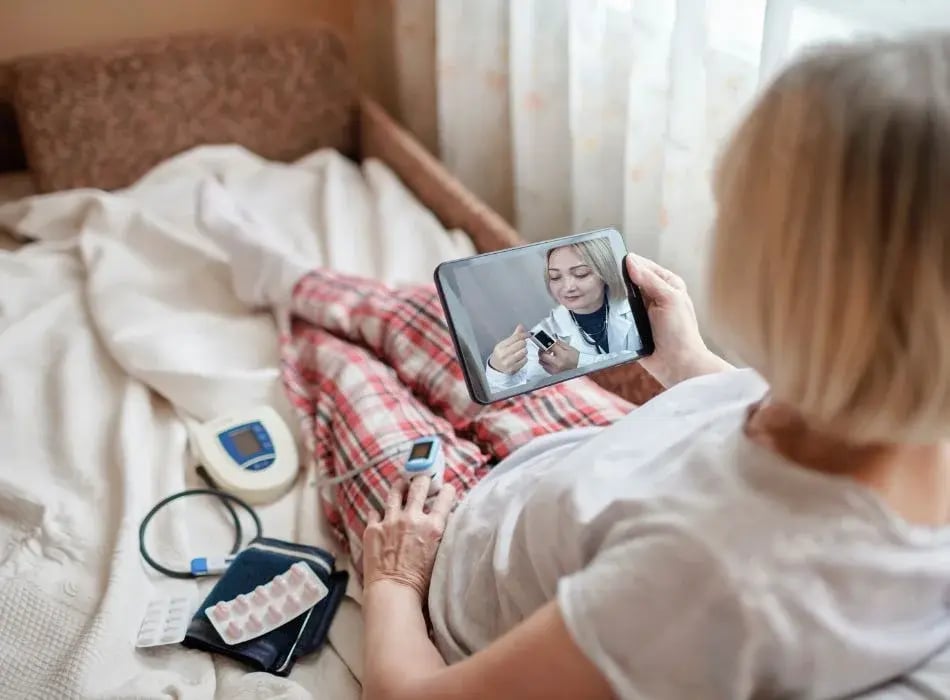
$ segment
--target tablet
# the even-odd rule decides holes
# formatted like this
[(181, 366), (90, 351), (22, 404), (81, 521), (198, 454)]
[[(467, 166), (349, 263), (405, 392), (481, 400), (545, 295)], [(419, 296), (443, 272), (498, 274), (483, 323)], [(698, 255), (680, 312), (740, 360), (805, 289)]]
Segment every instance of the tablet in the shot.
[(436, 268), (434, 277), (449, 328), (470, 395), (478, 403), (487, 404), (644, 357), (654, 351), (652, 332), (642, 295), (625, 270), (626, 246), (620, 233), (613, 229), (602, 229), (442, 263)]

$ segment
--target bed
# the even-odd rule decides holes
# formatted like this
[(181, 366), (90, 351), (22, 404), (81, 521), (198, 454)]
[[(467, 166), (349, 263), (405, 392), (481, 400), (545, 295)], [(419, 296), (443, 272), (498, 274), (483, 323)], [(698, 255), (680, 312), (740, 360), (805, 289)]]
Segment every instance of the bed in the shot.
[[(290, 29), (185, 35), (28, 57), (0, 68), (0, 428), (0, 697), (243, 697), (358, 698), (361, 633), (358, 586), (352, 583), (323, 650), (302, 660), (288, 679), (248, 672), (230, 661), (175, 646), (137, 652), (131, 644), (147, 599), (184, 590), (206, 593), (212, 583), (165, 580), (143, 568), (136, 547), (137, 522), (152, 504), (167, 494), (196, 484), (183, 418), (208, 419), (234, 406), (266, 403), (290, 416), (279, 382), (275, 324), (268, 314), (244, 307), (233, 295), (224, 258), (203, 230), (196, 197), (202, 183), (213, 177), (268, 226), (262, 234), (277, 236), (311, 262), (396, 283), (430, 281), (432, 268), (441, 260), (518, 245), (522, 240), (508, 223), (478, 200), (355, 84), (341, 41), (328, 29), (318, 25)], [(169, 560), (218, 551), (229, 540), (225, 520), (206, 503), (188, 503), (154, 524), (156, 554)], [(261, 510), (267, 535), (336, 549), (321, 517), (313, 484), (301, 477), (288, 495)], [(659, 388), (634, 364), (595, 374), (597, 382), (639, 404)]]

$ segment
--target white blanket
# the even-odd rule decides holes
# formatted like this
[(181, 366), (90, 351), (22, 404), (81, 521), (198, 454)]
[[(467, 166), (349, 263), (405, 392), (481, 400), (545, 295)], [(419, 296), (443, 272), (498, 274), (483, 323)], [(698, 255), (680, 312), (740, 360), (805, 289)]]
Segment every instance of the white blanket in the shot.
[[(360, 627), (358, 605), (346, 600), (331, 631), (331, 646), (301, 661), (288, 680), (250, 672), (235, 663), (175, 645), (149, 650), (132, 648), (140, 618), (149, 597), (184, 589), (203, 596), (214, 583), (167, 580), (143, 566), (136, 546), (140, 518), (160, 497), (198, 483), (192, 473), (182, 415), (205, 419), (242, 405), (270, 404), (291, 419), (278, 382), (275, 327), (270, 315), (250, 311), (234, 297), (224, 257), (196, 220), (196, 195), (203, 180), (214, 178), (311, 262), (392, 282), (429, 281), (438, 261), (473, 253), (470, 241), (460, 233), (448, 234), (381, 163), (369, 161), (361, 169), (333, 152), (318, 152), (292, 165), (268, 163), (237, 147), (206, 147), (187, 152), (157, 167), (136, 185), (119, 193), (81, 190), (28, 198), (0, 206), (0, 226), (34, 241), (14, 252), (0, 251), (0, 697), (355, 698), (359, 695)], [(194, 499), (171, 506), (169, 514), (155, 519), (151, 543), (157, 558), (179, 565), (193, 556), (226, 552), (232, 539), (226, 522), (212, 503)], [(291, 494), (260, 510), (267, 535), (331, 548), (312, 485), (302, 476)]]

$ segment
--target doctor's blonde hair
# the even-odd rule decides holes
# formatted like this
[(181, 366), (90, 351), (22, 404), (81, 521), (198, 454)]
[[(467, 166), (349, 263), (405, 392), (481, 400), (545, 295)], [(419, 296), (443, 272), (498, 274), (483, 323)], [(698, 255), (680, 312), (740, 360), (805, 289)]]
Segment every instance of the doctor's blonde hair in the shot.
[(714, 187), (718, 210), (712, 249), (710, 310), (723, 342), (770, 383), (773, 397), (798, 409), (814, 426), (860, 442), (936, 442), (950, 437), (950, 35), (931, 35), (896, 41), (879, 41), (825, 48), (790, 67), (769, 87), (731, 140), (720, 162)]
[(607, 286), (607, 298), (612, 301), (626, 298), (626, 289), (620, 271), (620, 263), (615, 256), (608, 237), (600, 237), (567, 245), (556, 246), (547, 250), (545, 259), (544, 276), (546, 286), (550, 295), (554, 297), (550, 289), (550, 279), (548, 270), (551, 255), (556, 251), (565, 248), (573, 248), (578, 255)]

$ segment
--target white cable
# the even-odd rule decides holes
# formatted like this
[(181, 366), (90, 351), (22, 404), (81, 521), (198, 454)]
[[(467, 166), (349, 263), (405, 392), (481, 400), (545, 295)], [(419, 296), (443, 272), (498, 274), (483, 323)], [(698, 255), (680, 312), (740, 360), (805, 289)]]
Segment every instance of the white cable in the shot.
[(357, 476), (384, 461), (402, 452), (408, 453), (414, 441), (403, 441), (398, 444), (385, 449), (382, 454), (361, 467), (356, 468), (334, 477), (318, 479), (316, 484), (317, 488), (320, 488), (337, 485)]

